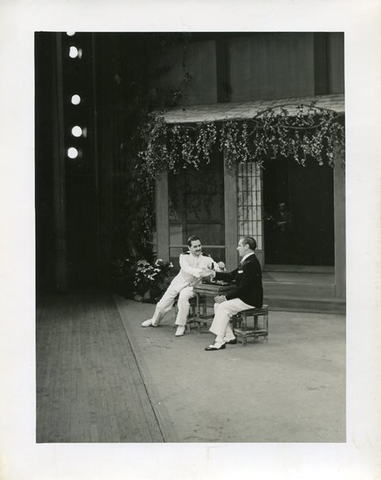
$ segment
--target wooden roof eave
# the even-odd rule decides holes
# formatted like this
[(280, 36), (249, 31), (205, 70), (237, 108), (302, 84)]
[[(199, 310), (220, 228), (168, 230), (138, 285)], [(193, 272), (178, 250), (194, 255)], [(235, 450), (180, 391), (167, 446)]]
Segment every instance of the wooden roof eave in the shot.
[(265, 111), (277, 109), (286, 109), (290, 117), (299, 112), (298, 107), (302, 105), (307, 107), (312, 106), (318, 110), (329, 110), (337, 113), (338, 116), (344, 115), (345, 111), (344, 104), (344, 94), (335, 94), (331, 95), (288, 98), (284, 99), (266, 100), (247, 102), (223, 103), (204, 105), (194, 105), (169, 108), (161, 112), (155, 112), (161, 116), (167, 124), (190, 126), (195, 124), (216, 123), (221, 123), (229, 121), (251, 121), (261, 117)]

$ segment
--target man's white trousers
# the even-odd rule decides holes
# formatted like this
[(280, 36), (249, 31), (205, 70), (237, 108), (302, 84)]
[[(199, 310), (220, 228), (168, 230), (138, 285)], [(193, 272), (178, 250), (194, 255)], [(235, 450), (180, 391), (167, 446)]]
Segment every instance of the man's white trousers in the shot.
[(183, 288), (180, 292), (172, 286), (170, 285), (165, 293), (161, 299), (156, 306), (155, 312), (152, 318), (152, 322), (154, 325), (158, 325), (166, 313), (172, 308), (177, 295), (179, 296), (178, 301), (178, 312), (175, 323), (177, 325), (185, 326), (188, 318), (190, 306), (189, 301), (191, 298), (196, 297), (192, 287), (187, 287)]
[(235, 338), (231, 327), (230, 326), (229, 322), (232, 316), (243, 310), (254, 308), (253, 306), (247, 304), (238, 298), (233, 298), (235, 299), (228, 300), (221, 303), (214, 303), (214, 309), (215, 315), (212, 323), (210, 329), (210, 331), (216, 335), (216, 341), (221, 343), (229, 341)]

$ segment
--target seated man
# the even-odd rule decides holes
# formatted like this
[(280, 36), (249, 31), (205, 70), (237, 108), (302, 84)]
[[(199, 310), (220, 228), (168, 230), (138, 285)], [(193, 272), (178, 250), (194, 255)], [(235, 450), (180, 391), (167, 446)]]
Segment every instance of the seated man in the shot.
[(202, 247), (200, 239), (196, 236), (191, 236), (187, 242), (189, 251), (180, 255), (180, 271), (171, 283), (161, 299), (157, 304), (153, 317), (143, 322), (141, 326), (146, 327), (152, 326), (156, 328), (164, 316), (172, 307), (177, 296), (178, 296), (178, 312), (175, 323), (178, 326), (174, 336), (180, 336), (184, 335), (190, 307), (189, 300), (196, 295), (193, 290), (194, 286), (201, 282), (203, 277), (209, 277), (211, 273), (211, 264), (216, 271), (224, 268), (223, 262), (217, 263), (209, 257), (202, 254)]
[(224, 349), (227, 343), (232, 344), (238, 343), (229, 324), (231, 317), (241, 311), (256, 307), (259, 308), (263, 306), (263, 292), (261, 267), (257, 258), (254, 252), (256, 248), (256, 242), (254, 238), (250, 237), (244, 237), (239, 241), (237, 249), (242, 260), (240, 266), (236, 270), (227, 273), (211, 272), (211, 277), (217, 280), (221, 280), (229, 282), (235, 282), (236, 288), (227, 294), (226, 296), (222, 295), (215, 297), (215, 315), (211, 326), (209, 330), (217, 336), (214, 343), (205, 348), (206, 351), (214, 351)]

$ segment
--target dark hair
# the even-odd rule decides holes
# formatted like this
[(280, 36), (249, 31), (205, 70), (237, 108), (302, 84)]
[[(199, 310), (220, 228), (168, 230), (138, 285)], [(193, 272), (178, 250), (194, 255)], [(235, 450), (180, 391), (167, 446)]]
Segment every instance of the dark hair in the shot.
[(244, 236), (242, 240), (242, 243), (245, 244), (249, 245), (249, 246), (251, 250), (255, 250), (257, 248), (257, 244), (255, 239), (254, 238), (249, 236)]
[(197, 236), (195, 235), (193, 235), (189, 237), (187, 241), (187, 244), (190, 248), (191, 246), (193, 241), (195, 241), (199, 240), (201, 242), (200, 238)]

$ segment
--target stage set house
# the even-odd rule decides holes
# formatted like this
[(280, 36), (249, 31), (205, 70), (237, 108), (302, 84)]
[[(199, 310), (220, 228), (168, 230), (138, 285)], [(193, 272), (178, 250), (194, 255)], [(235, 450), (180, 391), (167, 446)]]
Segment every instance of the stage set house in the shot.
[[(336, 142), (330, 162), (325, 158), (322, 163), (310, 156), (304, 165), (292, 158), (279, 154), (263, 155), (260, 164), (250, 160), (230, 166), (224, 149), (214, 147), (209, 164), (173, 175), (170, 171), (163, 171), (156, 181), (156, 245), (159, 258), (176, 261), (190, 234), (197, 234), (202, 238), (204, 249), (216, 259), (225, 261), (229, 270), (236, 267), (238, 259), (236, 249), (238, 239), (245, 235), (255, 236), (258, 244), (257, 255), (263, 267), (266, 299), (273, 307), (311, 309), (343, 312), (345, 308), (345, 171), (343, 146)], [(328, 112), (344, 127), (344, 76), (343, 35), (334, 33), (269, 34), (228, 35), (192, 42), (188, 48), (188, 69), (192, 78), (178, 106), (157, 112), (169, 129), (194, 129), (211, 123), (221, 130), (224, 125), (239, 124), (255, 119), (260, 123), (262, 115), (271, 112), (287, 117), (292, 125), (293, 117), (309, 115), (308, 106), (314, 105), (313, 114)], [(174, 82), (175, 77), (182, 74), (180, 54), (177, 66), (161, 82)], [(177, 59), (175, 49), (171, 60)]]

